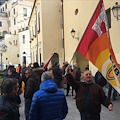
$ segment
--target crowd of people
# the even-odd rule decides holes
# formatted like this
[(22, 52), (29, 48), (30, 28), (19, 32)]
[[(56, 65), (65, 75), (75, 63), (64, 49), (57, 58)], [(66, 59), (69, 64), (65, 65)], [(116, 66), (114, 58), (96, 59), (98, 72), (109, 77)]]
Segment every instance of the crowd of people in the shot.
[[(28, 120), (63, 120), (67, 115), (69, 107), (67, 104), (66, 97), (69, 96), (70, 87), (71, 85), (72, 91), (72, 96), (76, 96), (73, 98), (76, 99), (76, 105), (79, 111), (81, 116), (81, 120), (100, 120), (101, 104), (102, 104), (110, 110), (110, 111), (113, 110), (113, 105), (110, 101), (111, 93), (110, 94), (111, 91), (108, 92), (108, 98), (105, 94), (105, 92), (104, 87), (105, 87), (107, 83), (105, 79), (99, 71), (97, 72), (95, 76), (95, 80), (93, 82), (91, 70), (90, 72), (88, 64), (83, 74), (84, 82), (81, 81), (81, 72), (80, 68), (77, 63), (73, 63), (73, 68), (66, 60), (61, 68), (60, 65), (57, 61), (55, 64), (51, 64), (50, 68), (48, 68), (46, 72), (44, 69), (44, 62), (42, 62), (40, 66), (36, 61), (33, 65), (33, 67), (31, 63), (27, 68), (25, 62), (23, 62), (22, 67), (19, 63), (16, 69), (14, 66), (10, 66), (5, 70), (4, 79), (1, 85), (1, 89), (0, 104), (0, 120), (20, 120), (19, 108), (21, 102), (20, 95), (22, 92), (21, 90), (24, 83), (24, 94), (25, 102), (24, 100), (25, 106), (25, 119)], [(66, 84), (66, 94), (65, 96), (64, 92), (60, 89), (62, 80), (67, 83)], [(116, 100), (116, 90), (113, 96), (113, 100)], [(75, 90), (75, 95), (74, 93)]]

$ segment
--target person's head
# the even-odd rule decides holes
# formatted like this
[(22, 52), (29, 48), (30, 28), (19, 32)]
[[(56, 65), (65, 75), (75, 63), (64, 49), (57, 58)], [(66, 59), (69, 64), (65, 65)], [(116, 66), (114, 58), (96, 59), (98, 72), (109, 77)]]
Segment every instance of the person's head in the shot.
[(43, 71), (41, 78), (41, 80), (42, 82), (48, 80), (52, 80), (52, 74), (48, 71), (44, 72)]
[(73, 68), (74, 70), (77, 66), (78, 68), (78, 64), (76, 63), (73, 64)]
[(24, 61), (22, 64), (23, 69), (24, 68), (26, 67), (26, 63)]
[(44, 66), (44, 62), (42, 62), (41, 65)]
[(72, 67), (73, 66), (69, 64), (68, 66), (70, 70)]
[(65, 61), (64, 65), (67, 65), (68, 63), (68, 61)]
[(85, 70), (83, 76), (85, 81), (89, 83), (92, 81), (92, 74), (90, 70)]
[(38, 68), (39, 66), (38, 62), (34, 62), (33, 67), (34, 68)]
[(1, 88), (4, 94), (11, 95), (12, 96), (16, 96), (18, 92), (19, 88), (18, 80), (14, 78), (7, 78), (4, 80), (3, 81), (1, 85)]
[(58, 67), (60, 66), (58, 62), (57, 63), (56, 61), (55, 66), (59, 66)]
[(15, 73), (15, 71), (16, 73), (15, 68), (10, 67), (8, 70), (8, 75), (11, 75)]
[(28, 68), (27, 70), (26, 68), (25, 74), (26, 78), (27, 78), (32, 75), (32, 69)]
[(21, 67), (21, 64), (18, 64), (19, 67)]

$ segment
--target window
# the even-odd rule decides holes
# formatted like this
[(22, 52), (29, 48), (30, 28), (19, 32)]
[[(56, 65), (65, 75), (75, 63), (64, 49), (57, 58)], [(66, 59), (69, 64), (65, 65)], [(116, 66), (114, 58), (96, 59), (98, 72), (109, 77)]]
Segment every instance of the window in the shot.
[(16, 23), (16, 19), (14, 19), (14, 26)]
[(0, 27), (2, 27), (2, 22), (0, 20)]
[(40, 11), (38, 14), (38, 32), (40, 32)]
[(25, 44), (25, 35), (23, 35), (23, 44)]
[(13, 12), (15, 15), (15, 9), (14, 7)]
[(111, 9), (110, 8), (106, 10), (106, 12), (108, 23), (108, 28), (111, 28)]
[(9, 21), (9, 27), (11, 27), (11, 21)]
[(6, 14), (5, 12), (6, 16), (7, 18), (8, 16), (7, 12)]
[(10, 18), (10, 10), (8, 13), (8, 14)]
[(7, 9), (7, 2), (5, 5), (5, 9)]
[(38, 54), (36, 49), (36, 62), (38, 58)]
[(27, 63), (26, 62), (26, 56), (23, 56), (23, 62)]
[(19, 57), (19, 54), (17, 54), (17, 57)]
[(4, 8), (3, 6), (3, 10), (4, 12)]
[(23, 8), (23, 15), (26, 16), (27, 16), (27, 9), (25, 8)]

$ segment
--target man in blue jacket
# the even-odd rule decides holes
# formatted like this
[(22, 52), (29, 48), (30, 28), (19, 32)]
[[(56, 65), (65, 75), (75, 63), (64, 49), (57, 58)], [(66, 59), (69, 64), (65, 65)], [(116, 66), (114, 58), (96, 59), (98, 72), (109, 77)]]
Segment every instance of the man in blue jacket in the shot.
[(55, 83), (52, 79), (52, 76), (50, 72), (47, 71), (43, 73), (41, 77), (42, 82), (40, 86), (40, 90), (35, 93), (32, 100), (32, 103), (29, 116), (29, 120), (63, 120), (66, 116), (68, 112), (68, 108), (65, 96), (62, 90), (58, 89), (56, 84)]

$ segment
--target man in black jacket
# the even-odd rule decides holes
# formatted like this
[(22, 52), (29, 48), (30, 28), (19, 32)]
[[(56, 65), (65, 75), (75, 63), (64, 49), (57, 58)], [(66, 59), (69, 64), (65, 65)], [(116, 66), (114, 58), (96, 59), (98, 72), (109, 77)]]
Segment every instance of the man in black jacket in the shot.
[(53, 71), (54, 79), (53, 80), (56, 84), (59, 89), (60, 87), (60, 83), (62, 80), (62, 72), (60, 68), (59, 67), (59, 63), (56, 62), (54, 68), (53, 66)]
[(16, 102), (15, 98), (18, 92), (19, 88), (18, 80), (14, 78), (6, 78), (2, 83), (1, 88), (4, 94), (3, 93), (1, 97), (0, 95), (0, 120), (20, 120), (19, 117), (20, 117), (18, 104)]
[(21, 102), (21, 100), (19, 95), (21, 87), (22, 80), (21, 79), (18, 73), (17, 73), (15, 68), (13, 67), (9, 67), (8, 70), (8, 76), (7, 74), (6, 78), (13, 78), (17, 79), (19, 84), (19, 89), (16, 97), (16, 101), (19, 105)]
[(35, 79), (37, 78), (33, 75), (32, 70), (32, 69), (27, 68), (25, 72), (25, 75), (27, 79), (26, 80), (25, 88), (24, 91), (25, 105), (25, 114), (26, 120), (29, 120), (29, 111), (31, 106), (33, 94), (39, 89), (39, 83), (38, 79)]

